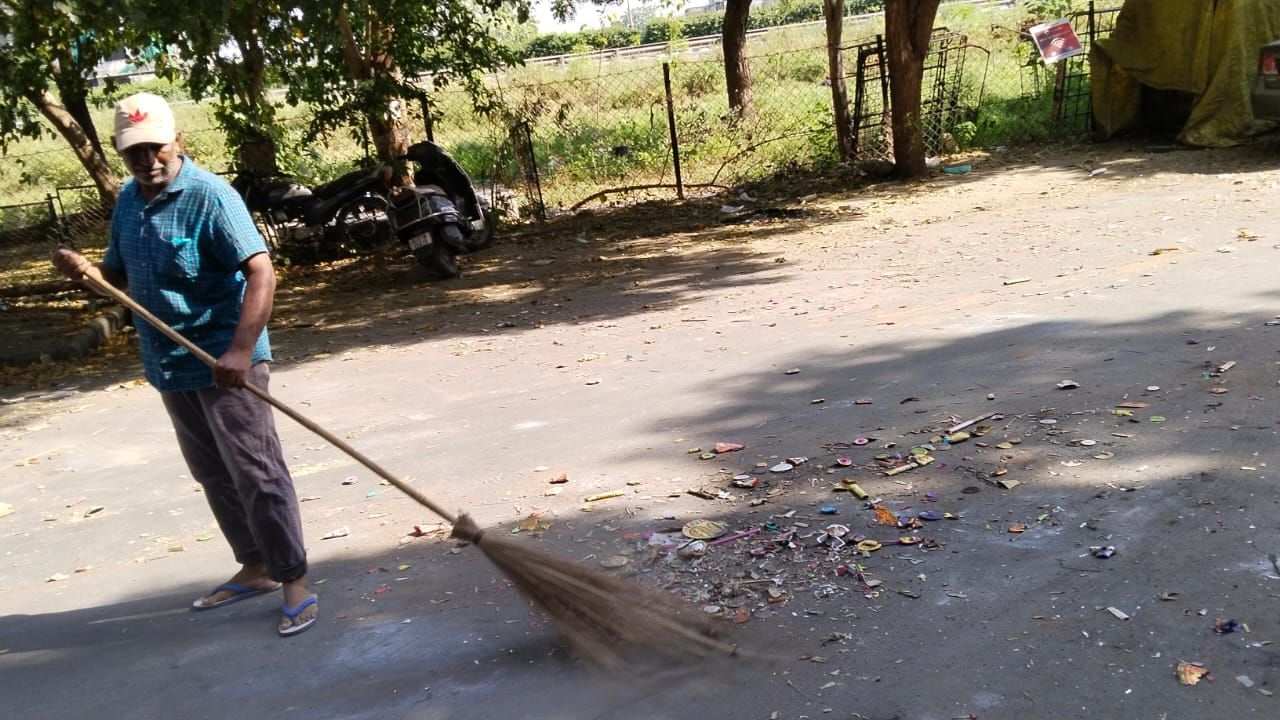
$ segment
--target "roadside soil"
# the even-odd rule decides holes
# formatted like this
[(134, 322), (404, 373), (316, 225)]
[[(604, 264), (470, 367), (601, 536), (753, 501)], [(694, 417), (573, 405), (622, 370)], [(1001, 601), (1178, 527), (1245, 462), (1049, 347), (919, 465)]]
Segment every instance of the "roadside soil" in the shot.
[[(0, 412), (0, 503), (5, 565), (0, 566), (0, 684), (7, 699), (35, 716), (220, 717), (226, 710), (350, 718), (851, 718), (1272, 717), (1280, 675), (1275, 458), (1280, 337), (1275, 281), (1276, 146), (1264, 140), (1243, 149), (1155, 154), (1125, 143), (973, 158), (971, 174), (841, 189), (832, 177), (746, 188), (749, 193), (587, 215), (507, 234), (452, 283), (422, 283), (396, 258), (282, 272), (274, 326), (273, 393), (491, 530), (687, 598), (761, 659), (695, 663), (656, 654), (643, 670), (611, 677), (583, 669), (560, 648), (553, 631), (474, 550), (450, 543), (430, 516), (328, 445), (281, 418), (281, 433), (301, 496), (322, 623), (288, 643), (274, 637), (276, 598), (240, 603), (218, 613), (189, 613), (187, 604), (231, 573), (230, 559), (180, 459), (157, 400), (125, 353), (99, 369), (7, 388)], [(691, 553), (681, 529), (708, 519), (743, 537)], [(863, 552), (822, 543), (832, 523), (880, 544)], [(1179, 663), (1199, 663), (1209, 674), (1193, 686), (1178, 682)], [(950, 426), (978, 417), (972, 437), (943, 442)], [(847, 477), (869, 493), (874, 505), (833, 487)], [(933, 462), (887, 476), (923, 451)]]

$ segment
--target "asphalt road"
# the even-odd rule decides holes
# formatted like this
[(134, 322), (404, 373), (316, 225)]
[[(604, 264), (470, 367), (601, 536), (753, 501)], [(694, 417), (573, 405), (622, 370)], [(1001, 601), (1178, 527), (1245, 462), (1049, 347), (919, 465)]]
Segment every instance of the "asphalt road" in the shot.
[[(556, 635), (474, 549), (408, 533), (433, 518), (302, 428), (279, 421), (303, 505), (322, 623), (287, 642), (273, 635), (278, 598), (261, 598), (203, 614), (185, 607), (232, 572), (229, 555), (181, 461), (153, 390), (106, 381), (0, 408), (0, 500), (14, 510), (0, 521), (0, 699), (21, 717), (606, 718), (1169, 718), (1276, 717), (1280, 576), (1267, 555), (1280, 552), (1275, 471), (1280, 369), (1276, 263), (1274, 148), (1264, 145), (1231, 152), (1148, 155), (1120, 145), (1088, 151), (1107, 172), (1094, 177), (1062, 156), (977, 166), (972, 175), (820, 199), (832, 219), (800, 229), (747, 223), (732, 239), (701, 245), (696, 233), (662, 240), (660, 252), (603, 281), (561, 288), (539, 281), (571, 270), (573, 256), (538, 270), (527, 296), (456, 311), (442, 333), (401, 334), (404, 319), (371, 319), (365, 335), (323, 356), (291, 354), (273, 370), (273, 392), (431, 494), (504, 532), (535, 513), (546, 528), (514, 537), (595, 565), (621, 555), (639, 582), (660, 585), (726, 617), (736, 642), (773, 660), (671, 661), (613, 676), (582, 669), (558, 645)], [(913, 534), (933, 541), (858, 554), (821, 548), (814, 534), (833, 521), (883, 541), (902, 535), (833, 483), (848, 475), (900, 516), (936, 509), (959, 517), (925, 524)], [(645, 533), (675, 530), (700, 517), (759, 532), (689, 563), (650, 548)], [(933, 451), (934, 464), (886, 477), (873, 456), (910, 451), (953, 423), (995, 411), (990, 434)], [(1210, 675), (1192, 687), (1178, 683), (1178, 662), (1201, 662)], [(717, 441), (743, 443), (744, 450), (699, 460)], [(786, 474), (761, 469), (797, 455), (809, 459)], [(756, 490), (731, 486), (736, 473), (762, 478)], [(1241, 632), (1215, 633), (1214, 621), (1235, 619)], [(585, 496), (616, 490), (623, 496), (587, 504)], [(1115, 546), (1110, 559), (1092, 557), (1091, 546)]]

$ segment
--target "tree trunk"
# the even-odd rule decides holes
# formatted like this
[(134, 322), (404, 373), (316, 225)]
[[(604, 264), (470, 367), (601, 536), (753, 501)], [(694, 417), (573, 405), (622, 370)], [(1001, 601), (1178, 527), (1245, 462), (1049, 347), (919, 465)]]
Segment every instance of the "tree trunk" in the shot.
[[(394, 184), (411, 184), (413, 179), (404, 165), (395, 159), (405, 155), (411, 142), (411, 133), (407, 121), (407, 109), (403, 101), (393, 98), (385, 109), (372, 108), (365, 114), (368, 128), (379, 159), (396, 167), (396, 175), (390, 180)], [(337, 21), (343, 39), (342, 48), (343, 61), (352, 80), (358, 82), (374, 81), (381, 77), (396, 77), (399, 70), (389, 55), (366, 56), (357, 41), (355, 29), (344, 6), (338, 6)], [(370, 37), (383, 36), (378, 42), (381, 47), (391, 47), (394, 28), (383, 25), (376, 14), (371, 14), (362, 36)]]
[(746, 38), (751, 0), (727, 0), (722, 27), (722, 41), (729, 106), (733, 114), (741, 117), (753, 113), (753, 97), (749, 63), (745, 53)]
[(826, 30), (827, 50), (838, 156), (841, 162), (851, 162), (853, 153), (853, 131), (846, 88), (841, 47), (842, 40), (844, 0), (823, 0), (823, 8)]
[(60, 96), (68, 113), (81, 129), (96, 153), (101, 156), (106, 157), (92, 119), (86, 98), (82, 95), (77, 94), (60, 89)]
[(114, 171), (107, 162), (100, 148), (96, 148), (84, 129), (71, 114), (48, 90), (39, 93), (33, 92), (26, 97), (38, 108), (42, 114), (67, 141), (97, 188), (104, 208), (113, 208), (120, 191), (120, 183)]
[(886, 46), (891, 95), (894, 157), (897, 176), (901, 178), (919, 177), (927, 172), (921, 112), (921, 97), (924, 63), (928, 51), (932, 28), (940, 0), (894, 0), (885, 4)]
[[(411, 133), (402, 101), (394, 101), (392, 110), (385, 116), (377, 116), (370, 114), (367, 118), (372, 137), (379, 159), (385, 162), (392, 162), (398, 157), (405, 155), (411, 142)], [(409, 179), (401, 177), (401, 182)]]
[(238, 86), (237, 92), (243, 111), (242, 124), (234, 130), (240, 167), (262, 175), (278, 174), (277, 149), (271, 130), (275, 122), (274, 108), (266, 98), (264, 85), (265, 57), (259, 30), (260, 17), (256, 3), (246, 3), (245, 7), (229, 20), (232, 38), (240, 50), (239, 68), (228, 68), (229, 77), (235, 78)]

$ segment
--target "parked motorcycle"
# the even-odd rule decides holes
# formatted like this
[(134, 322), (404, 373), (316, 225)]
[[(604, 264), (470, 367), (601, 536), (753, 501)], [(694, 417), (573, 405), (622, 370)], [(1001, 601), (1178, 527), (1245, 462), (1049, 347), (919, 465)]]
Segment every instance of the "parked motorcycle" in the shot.
[(494, 226), (493, 216), (476, 192), (470, 179), (458, 163), (434, 142), (424, 141), (412, 145), (400, 160), (416, 163), (412, 186), (395, 187), (390, 193), (391, 211), (397, 238), (406, 244), (420, 264), (433, 269), (444, 278), (456, 277), (460, 273), (457, 254), (473, 252), (488, 246), (492, 241)]
[(447, 279), (459, 275), (457, 254), (473, 252), (491, 244), (494, 226), (493, 217), (464, 170), (446, 151), (430, 141), (415, 143), (396, 162), (414, 162), (413, 185), (392, 187), (395, 170), (389, 163), (354, 171), (328, 183), (309, 189), (287, 176), (266, 177), (241, 170), (231, 184), (244, 198), (248, 207), (265, 220), (267, 238), (278, 250), (296, 260), (301, 247), (309, 244), (315, 258), (334, 256), (328, 233), (337, 230), (347, 250), (372, 250), (391, 236), (406, 244), (419, 263)]
[(340, 244), (350, 245), (354, 249), (370, 250), (385, 232), (383, 219), (388, 209), (388, 183), (392, 176), (392, 168), (384, 163), (374, 167), (358, 169), (329, 182), (310, 189), (286, 175), (265, 176), (242, 169), (230, 183), (245, 200), (247, 206), (264, 220), (264, 234), (276, 250), (283, 250), (284, 246), (311, 239), (313, 244), (324, 243), (331, 233), (336, 233)]

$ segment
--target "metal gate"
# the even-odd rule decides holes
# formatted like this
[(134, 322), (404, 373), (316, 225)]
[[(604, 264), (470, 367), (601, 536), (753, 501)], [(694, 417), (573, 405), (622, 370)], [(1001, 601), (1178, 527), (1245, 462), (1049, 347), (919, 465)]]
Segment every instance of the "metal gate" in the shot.
[[(938, 155), (945, 150), (951, 150), (950, 133), (955, 124), (973, 119), (982, 100), (990, 54), (983, 48), (970, 44), (966, 35), (939, 29), (934, 34), (929, 52), (925, 59), (922, 81), (921, 117), (926, 151), (929, 155)], [(854, 161), (893, 160), (890, 92), (887, 58), (883, 36), (876, 35), (875, 39), (841, 49), (856, 56), (852, 77), (853, 91), (851, 114)], [(982, 68), (973, 75), (979, 79), (975, 94), (965, 92), (966, 61), (970, 48), (983, 53)]]

